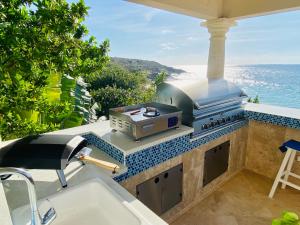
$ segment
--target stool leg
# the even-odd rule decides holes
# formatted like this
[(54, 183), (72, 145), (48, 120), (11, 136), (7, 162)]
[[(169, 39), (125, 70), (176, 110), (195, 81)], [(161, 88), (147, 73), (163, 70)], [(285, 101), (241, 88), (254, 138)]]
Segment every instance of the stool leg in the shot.
[(269, 194), (269, 198), (273, 198), (275, 192), (282, 175), (283, 172), (287, 164), (289, 159), (292, 152), (292, 150), (290, 149), (288, 149), (283, 160), (281, 165), (274, 182), (270, 192)]
[[(284, 181), (286, 182), (288, 180), (289, 174), (292, 168), (294, 160), (296, 155), (296, 151), (292, 151), (288, 164), (285, 176), (284, 177)], [(282, 189), (285, 189), (286, 185), (286, 183), (282, 183)]]

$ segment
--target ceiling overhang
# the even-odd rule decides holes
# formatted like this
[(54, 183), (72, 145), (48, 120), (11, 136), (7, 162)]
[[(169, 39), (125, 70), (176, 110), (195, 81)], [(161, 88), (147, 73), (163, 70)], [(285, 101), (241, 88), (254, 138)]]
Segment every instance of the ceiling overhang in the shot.
[(220, 14), (222, 11), (222, 2), (223, 0), (191, 0), (128, 0), (128, 1), (148, 6), (159, 9), (186, 15), (203, 19), (211, 19), (218, 18)]
[(128, 0), (128, 1), (148, 6), (155, 8), (190, 16), (202, 19), (231, 18), (235, 19), (239, 19), (258, 16), (294, 10), (300, 10), (300, 0)]

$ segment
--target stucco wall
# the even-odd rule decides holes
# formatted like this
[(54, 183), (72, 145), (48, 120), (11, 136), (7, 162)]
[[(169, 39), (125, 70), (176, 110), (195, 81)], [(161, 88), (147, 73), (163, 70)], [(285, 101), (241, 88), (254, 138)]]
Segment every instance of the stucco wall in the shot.
[[(246, 168), (265, 176), (274, 179), (277, 173), (284, 156), (278, 148), (282, 143), (290, 139), (294, 139), (300, 141), (300, 130), (298, 129), (287, 128), (282, 126), (273, 125), (268, 123), (259, 122), (251, 120), (248, 126), (248, 139), (246, 159)], [(300, 174), (300, 162), (295, 162), (292, 170), (299, 174)]]

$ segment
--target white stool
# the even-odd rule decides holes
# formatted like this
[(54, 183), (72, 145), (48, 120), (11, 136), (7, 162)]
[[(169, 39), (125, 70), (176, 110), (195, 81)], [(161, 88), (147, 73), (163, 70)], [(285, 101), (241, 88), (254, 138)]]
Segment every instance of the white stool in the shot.
[[(297, 185), (288, 181), (288, 177), (291, 176), (300, 179), (300, 176), (296, 174), (291, 172), (292, 167), (295, 160), (296, 155), (299, 150), (300, 152), (300, 142), (294, 141), (295, 140), (291, 140), (289, 141), (284, 143), (280, 148), (281, 151), (286, 151), (286, 153), (281, 165), (269, 194), (269, 198), (273, 198), (275, 192), (277, 187), (280, 182), (282, 183), (282, 189), (285, 189), (286, 185), (287, 185), (294, 188), (298, 190), (300, 190), (300, 186)], [(298, 155), (297, 161), (300, 161), (300, 157)]]

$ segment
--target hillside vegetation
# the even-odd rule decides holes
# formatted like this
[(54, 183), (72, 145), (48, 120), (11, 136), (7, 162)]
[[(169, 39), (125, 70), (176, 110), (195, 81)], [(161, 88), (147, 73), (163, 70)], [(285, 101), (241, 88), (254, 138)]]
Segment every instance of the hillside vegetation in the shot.
[(143, 71), (147, 73), (149, 79), (154, 80), (157, 75), (162, 72), (164, 72), (168, 74), (167, 75), (184, 73), (185, 71), (183, 70), (170, 67), (163, 65), (154, 61), (143, 60), (139, 59), (132, 59), (116, 57), (111, 57), (111, 62), (115, 64), (117, 64), (123, 67), (132, 72), (138, 72)]

